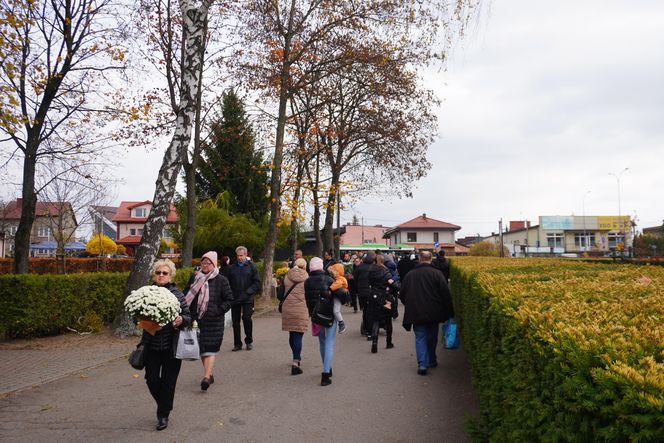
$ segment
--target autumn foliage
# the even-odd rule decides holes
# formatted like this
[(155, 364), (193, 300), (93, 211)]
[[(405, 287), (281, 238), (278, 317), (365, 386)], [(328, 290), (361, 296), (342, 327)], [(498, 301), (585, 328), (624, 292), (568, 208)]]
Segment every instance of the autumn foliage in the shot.
[(457, 257), (452, 259), (452, 292), (464, 347), (468, 353), (481, 411), (481, 420), (474, 425), (477, 441), (658, 441), (664, 432), (664, 268), (652, 266), (620, 265), (571, 260)]

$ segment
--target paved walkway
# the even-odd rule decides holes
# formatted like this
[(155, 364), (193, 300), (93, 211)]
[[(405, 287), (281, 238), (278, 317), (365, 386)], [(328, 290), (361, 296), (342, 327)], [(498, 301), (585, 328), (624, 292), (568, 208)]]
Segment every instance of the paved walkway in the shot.
[(333, 385), (326, 387), (319, 386), (321, 366), (317, 339), (306, 333), (304, 343), (302, 376), (290, 376), (290, 352), (286, 333), (281, 331), (280, 316), (274, 312), (254, 320), (255, 347), (253, 351), (230, 352), (229, 329), (215, 368), (216, 382), (206, 394), (200, 391), (201, 365), (197, 362), (184, 362), (179, 380), (169, 429), (155, 432), (155, 407), (140, 372), (132, 369), (125, 361), (134, 342), (114, 340), (110, 343), (49, 349), (0, 350), (0, 370), (3, 375), (0, 400), (0, 441), (99, 442), (169, 441), (280, 442), (462, 442), (470, 440), (464, 429), (467, 417), (477, 415), (477, 406), (463, 350), (447, 351), (439, 347), (439, 366), (424, 377), (416, 374), (413, 334), (403, 330), (398, 319), (395, 323), (395, 349), (386, 350), (382, 335), (378, 354), (370, 354), (370, 344), (359, 333), (360, 314), (345, 310), (348, 332), (338, 336), (335, 352)]

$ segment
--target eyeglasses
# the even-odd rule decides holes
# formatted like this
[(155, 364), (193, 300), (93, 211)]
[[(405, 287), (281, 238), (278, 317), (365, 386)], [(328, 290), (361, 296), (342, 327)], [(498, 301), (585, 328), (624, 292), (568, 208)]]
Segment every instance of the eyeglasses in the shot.
[(170, 275), (170, 272), (164, 271), (157, 271), (156, 270), (155, 275), (162, 275), (167, 276), (165, 275)]

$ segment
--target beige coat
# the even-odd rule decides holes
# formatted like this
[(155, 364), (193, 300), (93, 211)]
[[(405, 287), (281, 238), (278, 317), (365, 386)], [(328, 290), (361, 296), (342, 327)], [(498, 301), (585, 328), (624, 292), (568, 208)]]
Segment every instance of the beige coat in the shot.
[(297, 285), (290, 293), (283, 303), (282, 310), (282, 331), (300, 332), (304, 333), (308, 330), (309, 322), (309, 317), (305, 297), (304, 282), (308, 277), (307, 272), (303, 269), (295, 267), (289, 270), (284, 280), (284, 288), (286, 292), (296, 283)]

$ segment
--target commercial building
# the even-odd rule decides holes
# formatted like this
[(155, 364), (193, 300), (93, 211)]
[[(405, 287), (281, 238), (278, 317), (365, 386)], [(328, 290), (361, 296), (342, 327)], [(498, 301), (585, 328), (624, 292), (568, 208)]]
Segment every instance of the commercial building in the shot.
[[(502, 235), (502, 243), (508, 250), (510, 255), (518, 256), (529, 255), (580, 255), (585, 253), (589, 255), (600, 256), (622, 251), (628, 254), (633, 245), (634, 231), (635, 226), (632, 222), (630, 216), (540, 216), (538, 225), (531, 226), (529, 222), (522, 221), (510, 222), (510, 226)], [(482, 240), (498, 244), (501, 240), (500, 233), (494, 233)]]

